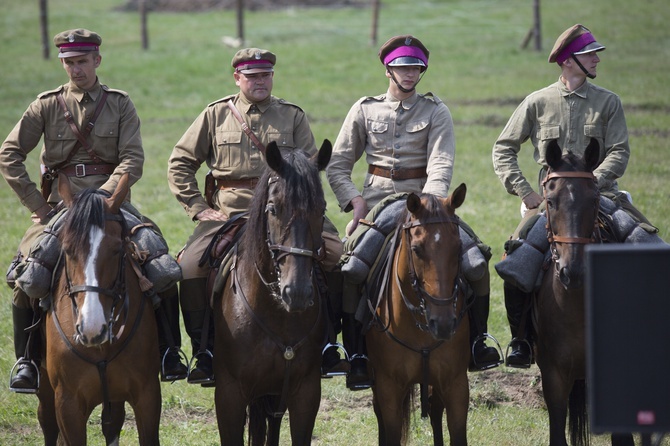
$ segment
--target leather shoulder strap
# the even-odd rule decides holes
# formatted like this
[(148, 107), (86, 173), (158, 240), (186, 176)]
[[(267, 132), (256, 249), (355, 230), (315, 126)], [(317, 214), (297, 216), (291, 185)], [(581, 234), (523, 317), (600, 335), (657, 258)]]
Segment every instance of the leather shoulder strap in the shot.
[(234, 104), (232, 100), (227, 100), (227, 105), (235, 117), (240, 123), (241, 127), (244, 132), (258, 148), (265, 156), (266, 151), (265, 147), (251, 130), (245, 122), (239, 111)]
[(58, 169), (68, 163), (79, 149), (81, 146), (85, 149), (93, 161), (100, 164), (102, 161), (95, 153), (88, 143), (87, 138), (93, 129), (95, 122), (99, 116), (106, 102), (108, 94), (106, 90), (102, 89), (101, 97), (93, 115), (82, 131), (80, 131), (73, 119), (71, 113), (68, 109), (61, 91), (57, 96), (57, 99), (66, 120), (78, 140), (78, 144), (75, 145), (65, 161), (59, 164)]

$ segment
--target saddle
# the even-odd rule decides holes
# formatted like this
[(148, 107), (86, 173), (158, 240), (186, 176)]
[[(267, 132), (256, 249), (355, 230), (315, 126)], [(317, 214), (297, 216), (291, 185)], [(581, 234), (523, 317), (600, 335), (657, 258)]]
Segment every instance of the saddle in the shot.
[(244, 212), (236, 215), (225, 222), (212, 238), (200, 259), (198, 264), (202, 267), (209, 266), (210, 270), (207, 279), (207, 295), (210, 296), (210, 306), (214, 306), (212, 301), (214, 294), (218, 295), (222, 290), (230, 268), (229, 267), (232, 260), (233, 247), (235, 246), (244, 231), (248, 217), (248, 213)]

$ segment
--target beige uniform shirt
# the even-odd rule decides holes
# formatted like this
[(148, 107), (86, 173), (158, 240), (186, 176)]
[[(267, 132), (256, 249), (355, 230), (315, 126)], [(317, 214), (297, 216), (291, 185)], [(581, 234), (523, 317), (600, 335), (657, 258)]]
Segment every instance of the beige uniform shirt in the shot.
[[(112, 175), (92, 175), (84, 177), (70, 177), (74, 192), (87, 188), (100, 188), (110, 192), (114, 190), (122, 174), (128, 172), (130, 176), (130, 185), (134, 184), (142, 175), (144, 156), (140, 132), (140, 122), (133, 103), (126, 92), (107, 88), (97, 81), (91, 91), (85, 92), (69, 82), (55, 90), (42, 93), (30, 105), (0, 148), (0, 171), (24, 205), (32, 212), (44, 205), (45, 201), (37, 185), (30, 177), (25, 165), (26, 157), (39, 143), (43, 135), (44, 141), (40, 155), (41, 163), (48, 167), (54, 167), (66, 159), (78, 140), (67, 122), (57, 100), (57, 94), (61, 92), (77, 126), (81, 130), (92, 116), (100, 98), (103, 87), (108, 93), (107, 100), (87, 140), (98, 157), (104, 162), (117, 165)], [(82, 146), (68, 164), (94, 164), (86, 150)], [(55, 179), (48, 202), (53, 203), (60, 201)], [(39, 173), (35, 172), (33, 177), (39, 177)]]
[[(399, 101), (388, 93), (374, 97), (363, 97), (352, 106), (343, 124), (334, 146), (331, 160), (327, 169), (327, 177), (342, 210), (346, 212), (351, 210), (351, 200), (360, 194), (371, 208), (389, 194), (404, 192), (431, 193), (443, 197), (447, 196), (452, 176), (455, 152), (455, 141), (452, 118), (448, 107), (438, 98), (430, 93), (424, 95), (416, 93), (404, 101)], [(365, 154), (367, 164), (397, 170), (426, 167), (427, 178), (394, 180), (367, 173), (361, 194), (352, 180), (351, 176), (354, 165)]]
[(614, 192), (618, 189), (616, 180), (624, 174), (630, 154), (626, 122), (621, 102), (618, 96), (607, 90), (587, 82), (571, 93), (559, 79), (559, 81), (526, 97), (513, 114), (494, 145), (492, 154), (494, 170), (509, 193), (523, 198), (533, 191), (533, 187), (520, 170), (517, 158), (522, 144), (529, 139), (534, 147), (534, 159), (539, 165), (546, 167), (545, 155), (547, 146), (550, 140), (557, 139), (564, 153), (571, 152), (579, 155), (583, 154), (591, 138), (597, 139), (600, 146), (600, 163), (594, 172), (598, 182), (599, 189), (604, 192)]
[[(315, 140), (304, 112), (298, 106), (272, 96), (260, 103), (252, 103), (240, 94), (223, 98), (210, 104), (195, 120), (174, 148), (168, 163), (168, 181), (171, 190), (192, 220), (200, 212), (209, 207), (198, 186), (196, 174), (202, 164), (206, 164), (217, 179), (227, 180), (259, 178), (266, 166), (263, 156), (259, 150), (242, 130), (240, 124), (229, 109), (226, 102), (232, 99), (248, 126), (265, 146), (274, 140), (282, 150), (302, 149), (311, 154), (316, 152)], [(214, 199), (217, 207), (227, 215), (246, 211), (254, 191), (246, 189), (227, 189), (218, 192)]]

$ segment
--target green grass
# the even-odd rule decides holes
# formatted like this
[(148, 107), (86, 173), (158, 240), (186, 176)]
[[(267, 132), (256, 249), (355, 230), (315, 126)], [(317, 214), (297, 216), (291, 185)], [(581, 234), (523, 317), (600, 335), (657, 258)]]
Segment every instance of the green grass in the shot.
[[(532, 22), (532, 3), (525, 0), (450, 0), (416, 1), (386, 0), (382, 2), (378, 45), (369, 45), (371, 17), (369, 9), (348, 7), (326, 9), (294, 8), (272, 11), (246, 11), (245, 26), (249, 46), (268, 48), (278, 55), (274, 94), (302, 106), (309, 116), (317, 141), (327, 138), (334, 141), (349, 107), (361, 96), (385, 92), (388, 83), (376, 55), (380, 44), (394, 34), (413, 33), (431, 50), (430, 67), (418, 90), (433, 92), (449, 105), (455, 121), (457, 152), (453, 184), (468, 183), (468, 196), (459, 213), (493, 249), (495, 262), (502, 254), (502, 245), (518, 222), (519, 199), (507, 195), (491, 168), (491, 146), (514, 109), (525, 95), (556, 80), (559, 70), (545, 61), (555, 37), (576, 22), (586, 24), (606, 47), (596, 83), (621, 95), (631, 134), (632, 159), (620, 186), (632, 192), (636, 205), (660, 228), (663, 238), (670, 238), (667, 141), (670, 124), (670, 37), (665, 26), (670, 20), (670, 4), (665, 0), (611, 0), (543, 2), (542, 7), (543, 52), (519, 48)], [(147, 161), (143, 179), (133, 190), (133, 203), (161, 226), (174, 254), (190, 234), (193, 226), (166, 186), (166, 161), (176, 141), (207, 103), (236, 91), (229, 64), (235, 49), (224, 47), (220, 38), (237, 34), (234, 11), (183, 14), (153, 13), (149, 16), (150, 50), (141, 50), (138, 14), (117, 12), (122, 0), (50, 0), (49, 35), (77, 26), (92, 29), (103, 35), (103, 61), (98, 73), (103, 83), (129, 92), (140, 114)], [(0, 135), (7, 135), (36, 94), (64, 83), (67, 77), (54, 56), (45, 61), (41, 57), (37, 3), (0, 0), (3, 12), (0, 22), (2, 64), (0, 68)], [(520, 388), (483, 381), (479, 375), (471, 375), (470, 443), (474, 445), (532, 445), (548, 443), (548, 421), (545, 409), (529, 405), (512, 390), (531, 386), (539, 372), (535, 367), (526, 373), (501, 370), (495, 377), (517, 376)], [(342, 378), (323, 382), (323, 404), (316, 424), (314, 445), (368, 445), (376, 442), (376, 426), (368, 392), (353, 393), (346, 390)], [(161, 436), (163, 444), (218, 444), (212, 390), (179, 383), (163, 386), (163, 414)], [(8, 392), (6, 384), (0, 386), (0, 444), (41, 444), (36, 417), (37, 399)], [(29, 222), (29, 214), (5, 183), (0, 183), (0, 264), (7, 266)], [(8, 375), (13, 362), (10, 289), (0, 286), (0, 377)], [(501, 281), (492, 269), (492, 305), (489, 330), (505, 345), (509, 340), (503, 304)], [(416, 415), (412, 430), (413, 445), (430, 444), (430, 425)], [(328, 186), (329, 216), (342, 231), (351, 216), (340, 212)], [(102, 444), (97, 411), (89, 428), (90, 444)], [(522, 166), (527, 173), (534, 170), (530, 147), (523, 147)], [(135, 444), (134, 423), (126, 423), (122, 443)], [(38, 148), (32, 155), (28, 165), (36, 181)], [(594, 444), (606, 444), (599, 437)]]

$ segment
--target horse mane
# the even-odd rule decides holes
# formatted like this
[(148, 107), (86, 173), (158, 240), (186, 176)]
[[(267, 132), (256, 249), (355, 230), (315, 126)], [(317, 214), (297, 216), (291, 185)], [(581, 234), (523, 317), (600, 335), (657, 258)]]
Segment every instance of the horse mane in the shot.
[(60, 235), (62, 246), (74, 254), (86, 252), (89, 250), (87, 234), (91, 227), (95, 227), (104, 228), (105, 220), (104, 201), (103, 203), (104, 192), (92, 189), (84, 189), (75, 197), (72, 206), (67, 212), (66, 220)]
[(311, 161), (306, 152), (299, 150), (291, 150), (283, 155), (284, 161), (281, 166), (280, 171), (276, 172), (270, 168), (266, 168), (258, 183), (250, 206), (248, 222), (243, 236), (245, 240), (240, 243), (255, 259), (260, 259), (267, 251), (266, 236), (266, 218), (265, 214), (269, 191), (270, 180), (275, 180), (276, 193), (274, 200), (276, 207), (282, 209), (289, 207), (296, 213), (302, 215), (323, 212), (326, 206), (320, 175), (316, 164)]
[[(446, 212), (444, 207), (438, 197), (432, 194), (422, 193), (420, 197), (422, 201), (425, 212), (424, 218), (437, 217), (445, 214)], [(406, 219), (409, 212), (406, 206), (399, 215), (398, 219), (397, 224), (403, 223)]]
[(572, 152), (568, 152), (567, 154), (562, 157), (559, 169), (551, 169), (554, 171), (588, 171), (585, 160), (582, 156), (579, 156)]

